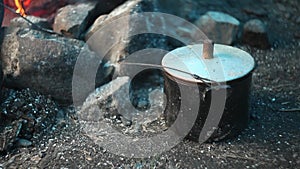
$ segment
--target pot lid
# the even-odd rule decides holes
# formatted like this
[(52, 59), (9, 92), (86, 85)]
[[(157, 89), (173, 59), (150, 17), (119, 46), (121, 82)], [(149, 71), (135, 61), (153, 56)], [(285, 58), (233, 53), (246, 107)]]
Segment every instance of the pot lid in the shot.
[[(211, 50), (213, 51), (211, 58), (203, 57), (207, 49), (206, 45), (200, 44), (183, 47), (176, 49), (168, 53), (162, 60), (162, 65), (164, 68), (164, 70), (172, 76), (186, 81), (193, 82), (202, 82), (194, 78), (191, 74), (193, 74), (201, 77), (207, 79), (206, 82), (212, 81), (217, 82), (225, 82), (237, 79), (242, 77), (246, 75), (251, 72), (254, 68), (255, 64), (254, 60), (250, 54), (240, 49), (229, 46), (218, 44), (212, 45)], [(174, 70), (173, 68), (177, 69), (179, 70)]]

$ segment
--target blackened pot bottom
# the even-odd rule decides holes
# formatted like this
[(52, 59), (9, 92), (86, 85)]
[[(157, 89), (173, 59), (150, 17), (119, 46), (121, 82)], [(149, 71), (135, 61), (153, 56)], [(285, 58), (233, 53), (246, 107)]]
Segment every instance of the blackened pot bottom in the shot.
[[(199, 140), (200, 133), (206, 121), (208, 115), (211, 104), (211, 90), (208, 90), (209, 87), (205, 84), (201, 83), (193, 84), (190, 82), (182, 81), (173, 77), (166, 73), (164, 75), (165, 78), (164, 89), (168, 101), (166, 106), (165, 113), (164, 113), (167, 125), (170, 126), (174, 123), (177, 118), (180, 108), (184, 117), (190, 108), (189, 106), (181, 105), (181, 96), (180, 89), (184, 88), (184, 90), (194, 94), (191, 94), (191, 98), (188, 98), (189, 102), (189, 105), (194, 105), (199, 106), (197, 117), (192, 128), (186, 137), (191, 140), (198, 142)], [(220, 121), (218, 125), (215, 129), (206, 133), (211, 136), (207, 140), (207, 142), (215, 141), (219, 141), (225, 139), (232, 138), (236, 136), (242, 132), (248, 126), (249, 118), (249, 99), (252, 77), (252, 72), (243, 77), (226, 83), (227, 88), (223, 89), (216, 90), (213, 92), (221, 92), (221, 90), (226, 90), (226, 96), (225, 107)], [(183, 121), (183, 123), (193, 123), (190, 121)], [(195, 98), (195, 93), (198, 92), (196, 96), (198, 98)], [(183, 133), (179, 133), (180, 136)]]

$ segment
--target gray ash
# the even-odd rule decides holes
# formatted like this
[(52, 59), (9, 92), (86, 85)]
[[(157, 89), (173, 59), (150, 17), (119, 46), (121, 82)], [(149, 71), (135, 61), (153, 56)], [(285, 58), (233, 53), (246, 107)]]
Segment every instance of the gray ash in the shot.
[(51, 100), (51, 98), (42, 95), (36, 92), (29, 89), (25, 89), (17, 91), (10, 89), (3, 89), (2, 103), (0, 109), (1, 110), (0, 115), (0, 152), (9, 151), (17, 145), (20, 140), (26, 140), (33, 143), (35, 142), (42, 136), (47, 132), (51, 131), (51, 129), (56, 122), (56, 118), (59, 108), (57, 104)]

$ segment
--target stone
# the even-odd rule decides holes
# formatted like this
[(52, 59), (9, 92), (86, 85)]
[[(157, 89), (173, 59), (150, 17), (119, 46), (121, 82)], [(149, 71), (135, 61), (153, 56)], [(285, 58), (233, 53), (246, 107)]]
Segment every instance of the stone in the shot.
[(240, 23), (237, 19), (225, 13), (214, 11), (210, 11), (200, 17), (195, 23), (207, 36), (208, 38), (212, 40), (216, 43), (219, 43), (229, 45), (233, 43), (235, 41)]
[(78, 39), (84, 39), (85, 34), (87, 30), (94, 22), (99, 16), (108, 14), (118, 6), (125, 2), (127, 0), (102, 0), (100, 1), (90, 1), (86, 2), (78, 3), (74, 5), (69, 5), (61, 9), (60, 10), (55, 19), (54, 25), (53, 26), (55, 31), (59, 32), (63, 31), (63, 32), (71, 34), (74, 37)]
[(115, 93), (123, 86), (129, 83), (130, 82), (130, 78), (125, 76), (126, 77), (118, 77), (107, 84), (104, 85), (96, 89), (96, 90), (89, 94), (89, 95), (86, 99), (82, 107), (82, 109), (86, 109), (88, 107), (96, 105), (100, 103), (102, 103)]
[[(2, 96), (1, 98), (2, 94), (2, 90), (3, 76), (2, 65), (0, 65), (0, 103), (2, 103)], [(2, 64), (1, 61), (0, 64)]]
[(104, 21), (107, 19), (108, 15), (102, 15), (98, 17), (93, 24), (89, 29), (86, 34), (85, 37), (86, 42), (95, 32), (96, 34), (96, 31), (100, 30), (103, 25)]
[(260, 20), (258, 19), (253, 19), (246, 22), (243, 27), (243, 32), (242, 41), (245, 43), (258, 48), (265, 49), (269, 48), (271, 46), (268, 37), (266, 25)]
[(286, 12), (286, 7), (280, 3), (275, 4), (277, 5), (277, 7), (279, 10), (284, 12), (285, 10)]
[(297, 39), (300, 39), (300, 31), (298, 31), (294, 33), (294, 37)]
[(98, 2), (93, 10), (89, 11), (89, 13), (88, 15), (82, 23), (79, 28), (81, 33), (79, 36), (80, 39), (84, 39), (86, 31), (94, 24), (95, 20), (97, 20), (98, 16), (100, 19), (102, 15), (103, 17), (111, 12), (120, 5), (127, 1), (125, 0), (100, 0), (102, 1), (98, 1)]
[(18, 139), (17, 141), (17, 145), (21, 147), (28, 147), (32, 145), (32, 142), (26, 139)]
[[(13, 18), (10, 22), (10, 26), (12, 27), (16, 27), (29, 28), (38, 29), (33, 25), (32, 25), (27, 21), (23, 18), (21, 17), (15, 17), (17, 18)], [(47, 19), (34, 16), (27, 16), (26, 19), (27, 19), (36, 25), (38, 25), (40, 27), (48, 29), (51, 29), (51, 26), (47, 20)]]
[(58, 11), (58, 13), (55, 18), (53, 25), (53, 30), (58, 33), (69, 34), (71, 34), (73, 38), (78, 38), (82, 32), (81, 33), (80, 27), (83, 23), (83, 22), (88, 16), (90, 11), (94, 10), (96, 6), (96, 2), (89, 2), (87, 3), (81, 3), (72, 5), (68, 5), (62, 8)]
[[(87, 32), (85, 38), (91, 49), (100, 55), (104, 52), (100, 50), (102, 44), (106, 44), (110, 43), (111, 39), (115, 42), (114, 46), (108, 47), (111, 48), (110, 52), (106, 55), (106, 59), (108, 59), (111, 64), (117, 67), (119, 66), (119, 61), (123, 60), (129, 55), (133, 53), (142, 49), (149, 48), (158, 48), (169, 49), (165, 41), (165, 37), (157, 36), (150, 34), (145, 34), (127, 38), (130, 34), (134, 33), (139, 29), (139, 25), (131, 21), (129, 15), (142, 12), (154, 11), (153, 1), (147, 0), (129, 0), (115, 9), (107, 15), (103, 15), (97, 18), (97, 19)], [(118, 25), (123, 27), (121, 29), (110, 28), (106, 26), (112, 23), (123, 16), (125, 16), (124, 18), (120, 19)], [(118, 71), (127, 71), (116, 68), (115, 76), (124, 76)], [(158, 65), (161, 59), (164, 55), (157, 55)], [(105, 38), (100, 39), (96, 38), (100, 35), (104, 34)], [(139, 62), (136, 59), (135, 62)], [(96, 36), (92, 36), (96, 34)]]
[(94, 116), (95, 112), (95, 111), (99, 110), (99, 105), (102, 105), (106, 103), (115, 93), (119, 92), (121, 88), (125, 86), (129, 86), (130, 80), (130, 78), (125, 76), (126, 77), (119, 77), (108, 83), (96, 89), (95, 91), (91, 92), (84, 102), (78, 113), (78, 117), (82, 120), (87, 121), (97, 121), (103, 118), (98, 116), (96, 117)]
[(244, 26), (244, 30), (247, 31), (249, 31), (257, 33), (266, 33), (266, 30), (267, 32), (266, 26), (261, 20), (257, 19), (253, 19), (248, 21), (247, 21)]
[[(85, 39), (87, 41), (90, 37), (104, 26), (117, 19), (123, 16), (125, 16), (131, 14), (140, 12), (153, 11), (154, 9), (153, 3), (149, 0), (130, 0), (116, 8), (107, 15), (102, 15), (98, 17), (94, 23), (89, 29), (86, 34)], [(113, 30), (116, 35), (116, 36), (120, 36), (124, 34), (128, 33), (129, 25), (129, 20), (127, 23), (125, 20), (124, 24), (126, 24), (122, 29), (117, 31)]]
[(292, 15), (290, 14), (292, 13), (288, 13), (288, 12), (284, 14), (284, 16), (286, 19), (290, 19)]
[[(5, 77), (4, 82), (4, 86), (10, 88), (16, 88), (21, 89), (26, 88), (30, 88), (46, 95), (50, 95), (57, 101), (63, 104), (72, 104), (72, 81), (74, 68), (79, 54), (82, 52), (87, 60), (93, 59), (94, 60), (99, 60), (96, 54), (87, 49), (83, 50), (85, 43), (82, 41), (48, 34), (39, 31), (26, 28), (10, 28), (5, 31), (0, 55), (1, 57), (4, 75)], [(96, 86), (106, 82), (102, 81), (104, 76), (108, 77), (112, 70), (108, 67), (103, 67), (99, 66), (96, 83)], [(86, 68), (89, 65), (80, 65), (82, 69)], [(85, 97), (84, 92), (81, 97)], [(86, 91), (86, 97), (89, 91)], [(84, 77), (82, 77), (84, 82)]]
[(298, 16), (296, 20), (296, 23), (299, 24), (300, 24), (300, 16)]
[[(162, 90), (156, 89), (150, 92), (145, 92), (149, 94), (149, 101), (144, 101), (143, 105), (139, 105), (135, 108), (130, 100), (131, 95), (130, 93), (131, 79), (126, 76), (123, 77), (118, 77), (110, 82), (98, 88), (89, 95), (78, 112), (78, 116), (80, 120), (98, 122), (104, 119), (100, 115), (99, 117), (99, 112), (107, 111), (107, 107), (110, 107), (110, 112), (114, 112), (115, 109), (122, 117), (122, 122), (127, 122), (123, 125), (130, 125), (126, 123), (128, 123), (134, 119), (138, 117), (143, 117), (138, 123), (149, 123), (149, 121), (154, 121), (158, 117), (163, 114), (164, 108), (166, 104), (166, 97)], [(152, 105), (145, 111), (140, 111), (136, 108), (142, 107), (148, 104)], [(95, 111), (99, 111), (98, 113)]]

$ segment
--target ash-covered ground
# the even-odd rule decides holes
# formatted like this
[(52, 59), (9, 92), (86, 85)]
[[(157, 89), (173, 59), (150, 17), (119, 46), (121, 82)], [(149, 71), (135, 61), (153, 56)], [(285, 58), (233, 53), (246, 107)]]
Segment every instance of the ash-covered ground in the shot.
[[(299, 76), (300, 68), (299, 64), (300, 58), (300, 21), (299, 1), (273, 0), (261, 5), (267, 5), (268, 21), (269, 32), (272, 42), (272, 48), (262, 50), (239, 43), (234, 45), (248, 52), (256, 59), (257, 67), (254, 72), (251, 99), (251, 121), (248, 128), (236, 138), (220, 142), (199, 144), (186, 139), (170, 150), (154, 157), (136, 159), (115, 155), (96, 144), (82, 131), (74, 108), (60, 105), (47, 97), (28, 89), (19, 91), (13, 90), (4, 90), (1, 111), (8, 111), (15, 112), (22, 120), (7, 126), (2, 121), (0, 127), (7, 133), (28, 133), (27, 128), (33, 134), (29, 136), (22, 135), (23, 140), (14, 140), (16, 143), (5, 142), (9, 150), (1, 154), (0, 163), (0, 168), (171, 168), (298, 168), (300, 161), (300, 80)], [(116, 116), (109, 114), (106, 118), (108, 123), (116, 124), (116, 128), (126, 131), (126, 127), (131, 135), (139, 131), (128, 121), (123, 121)], [(40, 122), (30, 123), (35, 116), (39, 116), (44, 124), (37, 128), (34, 127)], [(155, 130), (155, 126), (165, 126), (158, 122), (162, 119), (156, 119), (157, 125), (150, 127), (151, 131)], [(26, 114), (26, 110), (33, 112), (37, 110), (37, 114)], [(257, 1), (255, 5), (259, 5), (264, 1)], [(239, 5), (233, 5), (235, 9), (239, 9)], [(148, 131), (142, 127), (141, 131)]]

